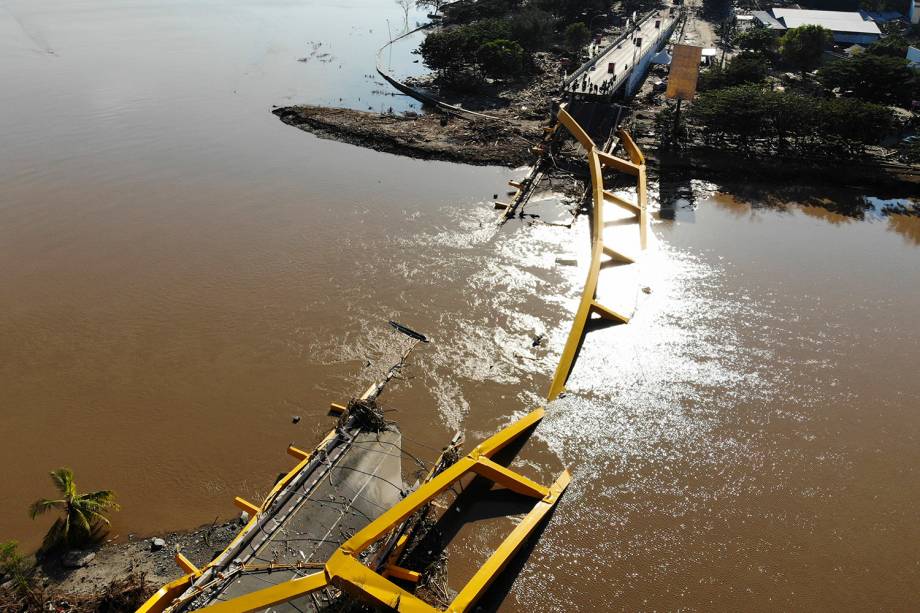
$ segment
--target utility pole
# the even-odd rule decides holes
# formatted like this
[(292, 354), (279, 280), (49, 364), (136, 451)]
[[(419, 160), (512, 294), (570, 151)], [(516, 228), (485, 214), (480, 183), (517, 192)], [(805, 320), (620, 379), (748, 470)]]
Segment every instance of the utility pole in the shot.
[(678, 142), (679, 128), (680, 116), (681, 110), (682, 98), (678, 98), (677, 101), (672, 132), (672, 142), (676, 143)]

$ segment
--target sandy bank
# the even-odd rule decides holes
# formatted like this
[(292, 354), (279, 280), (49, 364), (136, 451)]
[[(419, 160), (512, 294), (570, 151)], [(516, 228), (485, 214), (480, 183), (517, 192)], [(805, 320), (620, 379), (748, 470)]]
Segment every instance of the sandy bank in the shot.
[(540, 122), (515, 120), (501, 121), (474, 121), (433, 113), (414, 117), (318, 106), (304, 105), (274, 109), (273, 113), (286, 123), (322, 137), (394, 154), (423, 159), (457, 162), (479, 165), (497, 165), (514, 167), (530, 163), (533, 157), (531, 147), (540, 140), (542, 127)]

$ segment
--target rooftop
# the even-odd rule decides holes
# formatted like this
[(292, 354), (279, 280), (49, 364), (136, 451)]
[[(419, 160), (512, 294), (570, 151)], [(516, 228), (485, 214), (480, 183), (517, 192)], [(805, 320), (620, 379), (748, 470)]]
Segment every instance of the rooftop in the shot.
[(774, 8), (770, 10), (776, 19), (781, 20), (786, 27), (790, 29), (805, 25), (819, 25), (835, 32), (841, 32), (882, 35), (876, 23), (864, 20), (862, 16), (857, 12), (827, 11)]
[(772, 30), (785, 30), (786, 28), (781, 22), (777, 20), (767, 11), (753, 11), (752, 14), (761, 24)]

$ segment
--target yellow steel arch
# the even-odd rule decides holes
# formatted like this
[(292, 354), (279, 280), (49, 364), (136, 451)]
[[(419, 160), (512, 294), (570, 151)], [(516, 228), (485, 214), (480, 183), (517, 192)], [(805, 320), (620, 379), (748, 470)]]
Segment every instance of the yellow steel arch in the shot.
[[(633, 262), (632, 258), (609, 245), (605, 245), (603, 239), (604, 205), (609, 202), (635, 214), (639, 232), (640, 249), (647, 249), (648, 236), (647, 185), (645, 157), (627, 132), (621, 129), (618, 134), (630, 159), (626, 160), (600, 151), (592, 139), (562, 106), (558, 114), (559, 123), (565, 127), (587, 151), (592, 188), (593, 213), (591, 236), (591, 259), (588, 274), (572, 326), (547, 395), (549, 401), (556, 399), (564, 390), (585, 333), (585, 327), (592, 313), (619, 323), (628, 323), (629, 317), (604, 306), (597, 301), (597, 285), (603, 256), (620, 261)], [(605, 190), (602, 170), (606, 167), (637, 177), (637, 202), (633, 203)]]
[(236, 613), (262, 610), (332, 585), (371, 602), (407, 613), (436, 613), (441, 610), (426, 603), (359, 561), (359, 556), (371, 545), (387, 535), (409, 517), (467, 474), (474, 473), (522, 494), (539, 499), (537, 503), (460, 592), (445, 611), (458, 613), (470, 610), (547, 513), (556, 503), (570, 481), (569, 471), (564, 471), (550, 487), (542, 486), (491, 460), (494, 455), (543, 419), (544, 411), (541, 407), (480, 444), (468, 454), (423, 485), (396, 505), (385, 512), (341, 545), (326, 563), (322, 571), (206, 607), (201, 610), (213, 613)]

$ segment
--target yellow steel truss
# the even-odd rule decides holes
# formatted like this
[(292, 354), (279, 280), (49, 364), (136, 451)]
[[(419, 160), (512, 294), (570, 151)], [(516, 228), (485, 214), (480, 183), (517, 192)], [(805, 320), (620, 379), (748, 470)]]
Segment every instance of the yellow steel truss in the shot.
[[(587, 133), (564, 108), (559, 109), (558, 120), (576, 139), (587, 152), (592, 187), (593, 215), (591, 238), (591, 262), (579, 305), (559, 363), (547, 394), (548, 401), (556, 399), (564, 390), (585, 333), (585, 327), (592, 313), (619, 323), (628, 323), (630, 318), (598, 303), (596, 297), (602, 255), (618, 261), (633, 262), (632, 258), (603, 243), (604, 205), (609, 202), (635, 214), (640, 236), (640, 249), (646, 249), (648, 236), (647, 185), (645, 157), (626, 131), (620, 130), (618, 134), (630, 159), (626, 160), (600, 151)], [(602, 169), (606, 167), (637, 177), (637, 203), (630, 202), (605, 190)]]
[[(360, 562), (358, 558), (369, 546), (381, 539), (465, 475), (472, 473), (493, 481), (522, 494), (539, 499), (536, 505), (509, 535), (461, 591), (445, 611), (452, 612), (468, 611), (519, 549), (540, 521), (555, 504), (570, 481), (570, 474), (565, 470), (550, 487), (545, 487), (493, 461), (493, 456), (539, 422), (545, 413), (539, 408), (480, 444), (467, 455), (431, 479), (342, 544), (326, 563), (322, 571), (270, 587), (227, 601), (214, 604), (203, 609), (212, 613), (235, 613), (261, 610), (332, 585), (371, 602), (403, 612), (434, 613), (438, 610)], [(411, 570), (396, 567), (386, 572), (392, 577), (411, 580), (415, 576)]]

